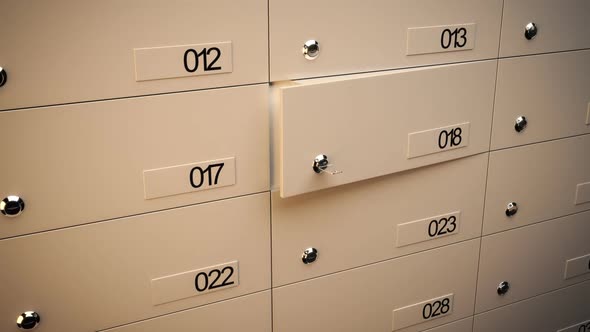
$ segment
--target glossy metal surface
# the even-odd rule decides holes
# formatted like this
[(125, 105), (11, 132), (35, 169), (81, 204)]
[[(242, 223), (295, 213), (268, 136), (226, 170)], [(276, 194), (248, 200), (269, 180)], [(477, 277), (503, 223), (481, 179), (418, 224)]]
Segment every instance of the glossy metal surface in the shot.
[(304, 45), (302, 51), (305, 58), (309, 60), (313, 60), (317, 58), (319, 56), (320, 50), (319, 43), (315, 40), (309, 40), (304, 43)]
[(33, 311), (27, 311), (19, 315), (16, 321), (16, 324), (19, 329), (24, 330), (30, 330), (35, 328), (39, 325), (40, 321), (40, 317), (39, 314)]
[(21, 214), (24, 210), (25, 206), (25, 202), (18, 196), (13, 195), (9, 195), (0, 201), (0, 211), (4, 216), (11, 217), (15, 217)]
[(535, 23), (531, 22), (525, 26), (525, 30), (524, 35), (527, 40), (531, 40), (532, 39), (537, 35), (538, 31), (538, 29)]
[(507, 207), (505, 212), (506, 216), (510, 217), (516, 214), (518, 210), (518, 206), (516, 202), (511, 202), (507, 204)]
[(306, 264), (310, 264), (316, 261), (319, 255), (317, 249), (316, 249), (312, 247), (311, 248), (307, 248), (303, 253), (302, 258), (303, 263)]
[(1, 67), (0, 68), (0, 87), (4, 86), (7, 80), (7, 74), (5, 70)]
[(510, 287), (509, 283), (506, 281), (502, 281), (498, 286), (497, 291), (498, 295), (504, 295), (509, 291)]
[(526, 127), (528, 123), (526, 117), (524, 116), (519, 116), (516, 120), (515, 122), (515, 126), (514, 127), (517, 132), (519, 132), (523, 131)]

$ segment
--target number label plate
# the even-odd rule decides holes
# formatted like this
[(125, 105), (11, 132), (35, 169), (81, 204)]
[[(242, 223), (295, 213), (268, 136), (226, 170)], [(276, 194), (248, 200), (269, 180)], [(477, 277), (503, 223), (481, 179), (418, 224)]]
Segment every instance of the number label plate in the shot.
[(235, 157), (216, 160), (150, 170), (144, 170), (144, 183), (145, 199), (150, 199), (167, 196), (234, 185), (236, 181)]
[(413, 158), (436, 153), (462, 148), (468, 146), (469, 140), (469, 135), (470, 123), (468, 122), (439, 128), (418, 132), (408, 134), (408, 158)]
[(233, 71), (232, 46), (232, 41), (207, 44), (200, 44), (176, 46), (165, 47), (143, 48), (134, 49), (136, 78), (136, 81), (143, 81), (172, 78), (228, 73)]
[(231, 262), (176, 274), (157, 278), (151, 280), (152, 302), (155, 305), (166, 303), (186, 298), (239, 286), (239, 278), (238, 261)]
[(463, 24), (443, 26), (438, 26), (411, 28), (407, 29), (407, 55), (425, 54), (447, 52), (469, 50), (473, 49), (475, 45), (476, 27), (475, 23)]
[(434, 319), (446, 316), (452, 314), (453, 304), (453, 294), (449, 294), (443, 296), (404, 307), (393, 310), (392, 330), (394, 331)]
[(399, 247), (447, 236), (458, 234), (460, 230), (461, 211), (457, 211), (446, 214), (409, 222), (397, 225), (397, 239), (396, 246)]
[(587, 321), (573, 325), (563, 329), (558, 330), (557, 332), (590, 332), (590, 320), (587, 320)]
[(590, 254), (567, 260), (565, 266), (564, 279), (568, 279), (576, 277), (590, 272)]

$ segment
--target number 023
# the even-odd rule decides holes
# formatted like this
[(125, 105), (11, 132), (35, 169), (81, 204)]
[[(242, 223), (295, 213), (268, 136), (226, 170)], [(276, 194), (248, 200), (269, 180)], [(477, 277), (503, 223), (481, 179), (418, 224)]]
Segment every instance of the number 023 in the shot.
[(457, 228), (457, 217), (452, 215), (447, 218), (433, 219), (429, 224), (428, 229), (428, 233), (429, 237), (434, 237), (451, 233), (455, 232)]

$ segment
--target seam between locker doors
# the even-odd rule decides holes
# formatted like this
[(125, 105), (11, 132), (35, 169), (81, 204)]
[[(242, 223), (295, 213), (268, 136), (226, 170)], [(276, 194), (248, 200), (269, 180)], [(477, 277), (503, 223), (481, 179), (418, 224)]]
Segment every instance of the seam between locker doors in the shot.
[(491, 152), (491, 146), (493, 131), (496, 100), (499, 68), (500, 62), (499, 57), (501, 44), (504, 9), (504, 0), (502, 3), (502, 10), (500, 24), (500, 35), (498, 41), (498, 53), (496, 61), (496, 72), (494, 86), (494, 95), (492, 109), (492, 116), (490, 126), (490, 132), (488, 144), (488, 156), (486, 171), (485, 187), (483, 199), (483, 206), (481, 218), (480, 240), (479, 247), (477, 267), (477, 272), (475, 282), (475, 287), (473, 303), (473, 309), (472, 332), (475, 324), (475, 313), (477, 302), (478, 287), (480, 270), (482, 244), (483, 240), (483, 233), (485, 214), (487, 193), (489, 176), (489, 168)]
[(46, 104), (12, 108), (0, 110), (0, 114), (3, 112), (27, 110), (41, 108), (57, 107), (73, 105), (78, 105), (101, 102), (113, 101), (130, 99), (148, 97), (167, 95), (171, 95), (203, 91), (217, 90), (262, 85), (268, 85), (268, 81), (263, 81), (261, 82), (256, 82), (233, 85), (213, 87), (185, 90), (177, 90), (173, 91), (139, 95), (125, 96), (108, 98), (100, 99), (84, 100), (53, 104)]
[(235, 199), (267, 193), (271, 194), (269, 190), (265, 190), (263, 191), (255, 192), (234, 196), (229, 197), (225, 197), (207, 201), (176, 206), (150, 211), (143, 212), (129, 215), (119, 216), (111, 218), (77, 224), (37, 231), (29, 233), (20, 234), (7, 237), (0, 239), (0, 242), (11, 239), (28, 236), (31, 236), (42, 233), (46, 233), (65, 230), (75, 228), (106, 222), (122, 219), (136, 217), (154, 213), (162, 212), (194, 206), (218, 202), (228, 200)]

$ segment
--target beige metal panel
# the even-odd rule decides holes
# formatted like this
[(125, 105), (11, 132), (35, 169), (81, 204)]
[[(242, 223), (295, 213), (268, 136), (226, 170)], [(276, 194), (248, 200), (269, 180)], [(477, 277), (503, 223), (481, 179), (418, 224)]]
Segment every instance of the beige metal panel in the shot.
[(430, 329), (425, 330), (422, 332), (472, 332), (473, 321), (473, 317), (468, 317), (470, 318), (463, 319), (447, 324)]
[[(579, 284), (548, 293), (506, 306), (475, 316), (474, 332), (495, 332), (499, 331), (512, 332), (532, 331), (539, 332), (570, 332), (570, 330), (561, 330), (576, 324), (589, 321), (590, 317), (588, 310), (588, 298), (590, 298), (590, 282), (584, 282)], [(577, 328), (572, 331), (578, 332), (587, 330)]]
[(271, 332), (271, 295), (269, 291), (259, 293), (229, 300), (152, 319), (124, 326), (106, 330), (103, 332), (163, 332), (167, 331), (184, 332), (204, 331), (211, 332), (243, 331), (250, 332)]
[[(485, 208), (483, 233), (488, 234), (590, 209), (590, 201), (585, 201), (583, 193), (584, 184), (590, 181), (590, 134), (571, 138), (541, 143), (493, 152), (490, 154)], [(507, 203), (516, 202), (518, 207), (517, 213), (509, 217), (506, 214)]]
[[(366, 2), (355, 0), (333, 1), (302, 1), (270, 0), (270, 54), (271, 81), (277, 81), (367, 71), (495, 58), (498, 53), (502, 5), (502, 0), (449, 0), (444, 2), (432, 0), (381, 0)], [(442, 32), (447, 28), (451, 31), (462, 28), (466, 28), (465, 41), (460, 34), (459, 44), (466, 46), (442, 48), (441, 42)], [(302, 53), (302, 47), (307, 40), (317, 40), (320, 47), (320, 55), (313, 60), (307, 60)]]
[[(590, 231), (590, 211), (577, 214), (484, 237), (482, 241), (479, 270), (476, 312), (482, 312), (576, 283), (590, 278), (590, 271), (588, 263), (588, 255), (584, 260), (585, 271), (579, 271), (574, 275), (566, 275), (567, 261), (576, 258), (590, 254), (590, 242), (586, 239)], [(505, 295), (497, 294), (497, 286), (503, 281), (507, 281), (511, 287)]]
[[(0, 90), (0, 109), (8, 109), (120, 97), (264, 82), (268, 80), (267, 0), (243, 0), (238, 3), (231, 0), (208, 1), (112, 0), (91, 2), (71, 0), (32, 3), (13, 0), (2, 1), (3, 19), (0, 23), (0, 38), (2, 45), (0, 52), (0, 66), (8, 72), (8, 81)], [(188, 73), (184, 67), (184, 52), (192, 48), (200, 53), (202, 44), (225, 50), (214, 64), (214, 52), (209, 54), (208, 63), (223, 69), (204, 72), (204, 58), (200, 57), (200, 69), (193, 73)], [(193, 70), (194, 59), (188, 59), (188, 68)], [(226, 54), (227, 42), (231, 42), (231, 54)], [(231, 72), (227, 72), (227, 65), (232, 65)]]
[(416, 317), (416, 324), (395, 331), (420, 331), (473, 315), (473, 309), (480, 239), (477, 239), (363, 267), (273, 289), (273, 332), (302, 331), (393, 331), (393, 310), (398, 309), (449, 294), (453, 294), (453, 307), (449, 315), (423, 321), (420, 311)]
[[(254, 86), (80, 104), (0, 113), (0, 140), (15, 143), (17, 147), (11, 150), (8, 162), (0, 163), (0, 196), (17, 195), (25, 199), (26, 207), (22, 215), (15, 218), (0, 217), (0, 238), (185, 205), (269, 190), (268, 115), (267, 85)], [(173, 168), (177, 166), (216, 160), (232, 157), (236, 168), (229, 167), (221, 171), (219, 181), (235, 172), (235, 184), (203, 190), (191, 188), (190, 167)], [(169, 185), (169, 196), (146, 199), (148, 190), (163, 188), (153, 186), (159, 183), (146, 182), (144, 187), (144, 171), (163, 168), (160, 184)], [(194, 175), (196, 185), (198, 176)]]
[[(590, 105), (590, 50), (504, 59), (499, 60), (491, 146), (492, 150), (581, 134), (590, 133), (590, 125), (586, 124)], [(522, 115), (527, 119), (527, 126), (520, 132), (515, 131), (515, 120)]]
[[(116, 220), (4, 240), (0, 240), (0, 259), (5, 273), (0, 274), (0, 290), (2, 294), (0, 305), (0, 331), (14, 330), (16, 317), (23, 311), (32, 310), (40, 313), (44, 331), (95, 331), (263, 290), (270, 288), (270, 215), (268, 207), (269, 194), (265, 193)], [(154, 303), (153, 279), (233, 261), (238, 261), (239, 286), (201, 294), (195, 289), (194, 278), (185, 283), (181, 279), (176, 286), (184, 289), (188, 297), (162, 304)]]
[[(590, 15), (590, 3), (586, 0), (505, 0), (503, 12), (500, 51), (500, 57), (589, 48), (590, 46), (590, 27), (587, 20)], [(525, 26), (532, 22), (537, 26), (537, 35), (529, 41), (525, 36)]]
[[(350, 185), (281, 200), (277, 191), (272, 193), (273, 285), (282, 285), (408, 254), (480, 236), (488, 154), (479, 155), (417, 169)], [(319, 253), (318, 259), (312, 264), (303, 264), (301, 255), (307, 247), (315, 247)], [(440, 232), (429, 224), (439, 215), (454, 215), (457, 220), (452, 223), (439, 223)], [(426, 222), (414, 222), (422, 219)], [(429, 233), (436, 235), (430, 238)]]
[[(274, 116), (279, 118), (279, 126), (274, 137), (274, 153), (280, 155), (279, 164), (275, 164), (275, 174), (279, 174), (281, 197), (287, 197), (471, 155), (487, 151), (489, 147), (494, 87), (497, 61), (484, 61), (466, 64), (451, 65), (331, 78), (298, 81), (291, 84), (279, 85), (276, 89)], [(332, 165), (328, 170), (337, 170), (343, 173), (331, 176), (327, 173), (317, 174), (312, 168), (315, 156), (325, 154)]]

